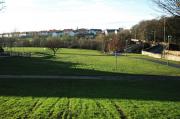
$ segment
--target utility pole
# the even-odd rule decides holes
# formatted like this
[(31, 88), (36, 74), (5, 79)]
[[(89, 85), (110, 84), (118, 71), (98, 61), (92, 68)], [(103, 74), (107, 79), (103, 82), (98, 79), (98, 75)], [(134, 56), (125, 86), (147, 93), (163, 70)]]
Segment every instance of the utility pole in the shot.
[(166, 24), (165, 15), (164, 18), (164, 44), (166, 41)]
[(126, 57), (127, 55), (127, 50), (128, 44), (128, 40), (126, 40)]
[[(169, 47), (170, 45), (169, 44), (170, 40), (168, 35), (168, 54), (169, 52)], [(169, 61), (167, 57), (167, 65), (169, 65)]]
[(117, 70), (117, 51), (115, 51), (115, 61), (116, 59), (115, 63), (116, 67), (115, 65), (116, 72)]
[(154, 42), (156, 42), (156, 31), (154, 29)]
[(163, 32), (164, 37), (163, 35), (164, 39), (163, 37), (164, 41), (163, 48), (163, 57), (166, 58), (165, 54), (166, 55), (165, 49), (166, 51), (166, 43), (165, 45), (166, 41), (166, 20), (164, 15), (163, 22), (163, 26), (164, 34)]
[(115, 47), (116, 50), (115, 52), (116, 60), (116, 72), (117, 70), (117, 54), (118, 46), (117, 41), (118, 43), (117, 38), (117, 34), (115, 34), (115, 41), (116, 39), (115, 44), (116, 49)]

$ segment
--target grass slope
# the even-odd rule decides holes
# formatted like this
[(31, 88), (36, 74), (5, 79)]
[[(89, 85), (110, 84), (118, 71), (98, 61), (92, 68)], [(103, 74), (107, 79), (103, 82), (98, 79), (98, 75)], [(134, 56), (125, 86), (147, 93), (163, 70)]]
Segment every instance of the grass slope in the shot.
[(60, 49), (56, 57), (51, 56), (48, 50), (43, 48), (14, 48), (15, 51), (20, 51), (31, 52), (33, 53), (33, 57), (29, 58), (15, 57), (11, 58), (0, 58), (0, 66), (4, 68), (1, 70), (0, 74), (8, 74), (29, 75), (29, 74), (36, 75), (110, 75), (133, 74), (138, 75), (136, 74), (143, 75), (161, 75), (176, 76), (180, 76), (180, 70), (179, 68), (175, 68), (145, 60), (141, 59), (137, 59), (133, 56), (144, 57), (140, 55), (131, 54), (127, 56), (118, 56), (117, 63), (117, 70), (114, 69), (116, 68), (115, 57), (113, 56), (109, 56), (97, 51), (91, 50), (69, 49)]
[(75, 119), (92, 119), (96, 118), (111, 119), (126, 119), (124, 118), (140, 119), (149, 118), (147, 119), (174, 118), (180, 118), (180, 80), (137, 80), (139, 79), (131, 80), (76, 80), (48, 79), (0, 79), (0, 119), (17, 118), (34, 118), (38, 119), (47, 118), (57, 119), (61, 118), (68, 119), (74, 118)]
[(180, 80), (178, 80), (180, 75), (180, 69), (140, 59), (133, 58), (135, 57), (145, 57), (137, 54), (130, 54), (127, 56), (118, 56), (118, 66), (116, 71), (115, 68), (115, 57), (105, 55), (97, 51), (90, 50), (70, 49), (61, 49), (55, 58), (51, 56), (49, 51), (43, 48), (15, 48), (12, 50), (19, 51), (32, 52), (34, 57), (28, 58), (17, 57), (5, 58), (0, 58), (0, 65), (1, 67), (0, 74), (31, 75), (117, 75), (126, 80), (86, 80), (40, 79), (0, 79), (0, 119), (28, 118), (37, 119), (62, 119), (130, 119), (162, 119), (166, 118), (173, 119), (180, 119)]

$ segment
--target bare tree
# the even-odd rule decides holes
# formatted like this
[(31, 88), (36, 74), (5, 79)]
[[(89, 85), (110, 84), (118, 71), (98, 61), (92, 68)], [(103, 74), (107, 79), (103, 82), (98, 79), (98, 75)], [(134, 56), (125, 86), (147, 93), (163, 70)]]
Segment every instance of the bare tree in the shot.
[(49, 38), (46, 43), (46, 47), (52, 51), (53, 51), (53, 55), (55, 56), (57, 52), (61, 47), (62, 45), (61, 46), (61, 41), (57, 38)]
[(0, 11), (3, 10), (5, 6), (4, 5), (5, 1), (4, 3), (4, 0), (0, 0)]
[(153, 2), (154, 3), (162, 10), (168, 13), (169, 13), (174, 16), (180, 16), (180, 0), (152, 0)]

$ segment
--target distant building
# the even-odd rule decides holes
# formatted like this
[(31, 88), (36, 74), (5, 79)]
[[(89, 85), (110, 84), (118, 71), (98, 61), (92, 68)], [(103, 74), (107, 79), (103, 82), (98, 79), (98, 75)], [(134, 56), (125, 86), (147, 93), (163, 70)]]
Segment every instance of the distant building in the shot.
[(48, 31), (40, 31), (38, 34), (41, 36), (48, 36), (49, 35)]
[(19, 38), (26, 37), (31, 38), (37, 36), (45, 36), (60, 37), (58, 36), (68, 35), (74, 37), (74, 36), (88, 38), (94, 38), (99, 34), (103, 34), (107, 35), (112, 34), (116, 34), (121, 31), (123, 30), (123, 28), (115, 29), (107, 29), (103, 31), (100, 29), (87, 29), (83, 28), (79, 29), (78, 28), (75, 30), (71, 29), (57, 30), (55, 29), (47, 31), (48, 30), (40, 31), (36, 31), (20, 32), (4, 33), (0, 34), (0, 37), (21, 37)]
[(26, 37), (27, 36), (26, 32), (20, 32), (19, 35), (19, 37)]
[(38, 32), (36, 31), (32, 31), (30, 32), (29, 33), (30, 37), (34, 37), (38, 36)]
[(80, 28), (82, 29), (77, 29), (77, 33), (80, 34), (88, 34), (88, 30), (84, 28)]
[(26, 37), (30, 37), (29, 38), (33, 36), (32, 32), (26, 32)]
[(82, 37), (87, 39), (91, 39), (95, 37), (97, 33), (97, 30), (93, 29), (90, 29), (90, 30), (82, 28), (83, 29), (77, 29), (76, 32), (76, 36), (78, 37)]
[(117, 34), (118, 30), (116, 29), (106, 29), (104, 32), (105, 35), (113, 34)]
[(4, 33), (3, 32), (2, 37), (10, 37), (13, 36), (9, 33)]
[(63, 31), (57, 30), (49, 30), (48, 35), (54, 37), (58, 37), (63, 35)]
[(89, 34), (94, 34), (95, 35), (103, 33), (102, 32), (102, 30), (100, 29), (90, 29), (89, 32)]
[(63, 35), (75, 36), (75, 31), (72, 29), (64, 29), (63, 31)]
[(124, 29), (123, 28), (119, 28), (118, 31), (119, 32), (123, 31)]

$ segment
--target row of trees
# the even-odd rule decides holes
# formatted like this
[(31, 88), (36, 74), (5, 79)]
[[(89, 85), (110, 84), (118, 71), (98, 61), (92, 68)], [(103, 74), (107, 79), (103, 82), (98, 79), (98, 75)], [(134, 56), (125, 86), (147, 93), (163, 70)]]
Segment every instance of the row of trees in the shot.
[(15, 37), (7, 38), (0, 38), (0, 45), (3, 47), (46, 47), (51, 49), (54, 53), (55, 54), (58, 48), (77, 48), (88, 49), (99, 50), (105, 52), (116, 51), (114, 50), (122, 51), (125, 47), (126, 42), (131, 39), (131, 35), (129, 30), (125, 30), (117, 34), (110, 34), (107, 36), (103, 34), (98, 35), (97, 37), (93, 39), (90, 38), (86, 39), (88, 38), (65, 36), (67, 35), (60, 37), (45, 37), (39, 36), (32, 38), (19, 38)]
[[(51, 49), (53, 48), (51, 47), (58, 48), (56, 47), (63, 48), (77, 48), (88, 49), (99, 50), (103, 52), (119, 51), (123, 51), (126, 46), (130, 43), (130, 39), (133, 38), (146, 41), (147, 42), (153, 41), (156, 42), (163, 42), (164, 40), (164, 28), (165, 30), (166, 41), (167, 43), (168, 35), (173, 37), (171, 42), (178, 44), (180, 43), (180, 29), (179, 31), (180, 25), (180, 19), (177, 15), (173, 17), (162, 17), (159, 19), (157, 19), (142, 21), (132, 27), (131, 30), (124, 30), (116, 34), (111, 34), (107, 35), (101, 34), (92, 39), (91, 38), (75, 37), (70, 36), (66, 35), (59, 37), (50, 37), (38, 36), (31, 38), (19, 38), (15, 37), (9, 38), (0, 38), (0, 45), (4, 47), (11, 47), (15, 46), (20, 47), (47, 47)], [(54, 48), (53, 51), (55, 55), (56, 50)]]
[[(151, 0), (155, 3), (154, 4), (158, 6), (162, 11), (172, 15), (174, 17), (161, 17), (160, 19), (156, 19), (144, 21), (142, 21), (138, 24), (133, 26), (131, 30), (125, 30), (117, 34), (111, 34), (107, 36), (101, 34), (94, 39), (90, 39), (73, 37), (68, 36), (58, 37), (37, 37), (30, 39), (18, 39), (14, 37), (12, 38), (1, 38), (0, 41), (0, 45), (3, 46), (13, 47), (14, 46), (43, 47), (47, 47), (53, 51), (54, 55), (55, 55), (57, 51), (60, 47), (77, 48), (91, 49), (100, 50), (104, 52), (117, 51), (122, 51), (130, 40), (132, 38), (149, 41), (159, 42), (163, 41), (166, 42), (168, 36), (172, 36), (172, 39), (174, 39), (173, 43), (179, 43), (180, 41), (180, 29), (179, 31), (180, 25), (180, 4), (179, 0)], [(5, 2), (0, 1), (0, 4), (3, 4)]]
[[(176, 43), (176, 44), (180, 42), (180, 29), (179, 31), (180, 25), (180, 17), (176, 16), (172, 16), (174, 17), (162, 17), (159, 19), (148, 20), (139, 22), (139, 24), (134, 25), (131, 29), (132, 32), (131, 33), (133, 38), (139, 39), (142, 40), (158, 42), (163, 42), (161, 41), (167, 42), (168, 36), (172, 36), (172, 42)], [(164, 32), (165, 34), (165, 40), (164, 37)]]

